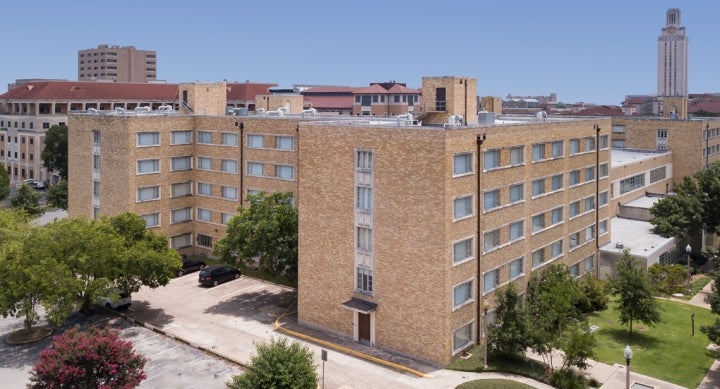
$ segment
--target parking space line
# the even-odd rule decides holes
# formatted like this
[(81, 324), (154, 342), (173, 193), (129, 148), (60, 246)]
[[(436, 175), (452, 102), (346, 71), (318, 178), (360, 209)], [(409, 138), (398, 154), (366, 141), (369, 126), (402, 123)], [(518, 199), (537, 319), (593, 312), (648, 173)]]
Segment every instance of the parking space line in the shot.
[(251, 285), (247, 287), (240, 289), (238, 289), (230, 293), (229, 293), (219, 296), (219, 299), (224, 299), (224, 298), (243, 293), (245, 293), (251, 290), (256, 290), (254, 289), (260, 290), (264, 288), (264, 285), (259, 285), (255, 284), (257, 285)]
[(152, 359), (152, 357), (156, 356), (171, 350), (176, 349), (180, 347), (179, 345), (175, 345), (174, 347), (168, 348), (153, 354), (146, 356), (151, 359)]

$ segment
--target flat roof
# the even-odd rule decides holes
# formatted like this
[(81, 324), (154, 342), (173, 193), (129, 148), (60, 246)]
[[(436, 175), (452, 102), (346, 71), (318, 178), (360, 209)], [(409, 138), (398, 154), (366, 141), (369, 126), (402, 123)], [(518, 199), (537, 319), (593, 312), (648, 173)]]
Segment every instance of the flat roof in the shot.
[(611, 149), (611, 166), (614, 167), (621, 166), (626, 164), (635, 163), (646, 159), (650, 159), (659, 155), (665, 154), (667, 152), (658, 152), (645, 150), (623, 149)]
[(644, 196), (639, 198), (638, 198), (623, 204), (623, 206), (642, 208), (649, 209), (657, 202), (663, 197), (659, 196)]
[[(611, 242), (599, 248), (604, 251), (622, 253), (624, 249), (628, 249), (631, 255), (639, 257), (647, 257), (667, 251), (666, 246), (674, 244), (675, 238), (666, 238), (652, 232), (653, 225), (648, 222), (615, 217), (610, 220), (611, 226)], [(622, 248), (618, 247), (618, 243), (622, 245)]]

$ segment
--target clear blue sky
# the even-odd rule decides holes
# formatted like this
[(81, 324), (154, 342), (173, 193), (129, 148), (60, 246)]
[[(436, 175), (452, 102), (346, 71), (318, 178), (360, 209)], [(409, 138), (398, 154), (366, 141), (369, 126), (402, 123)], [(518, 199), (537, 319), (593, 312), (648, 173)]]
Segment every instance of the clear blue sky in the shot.
[(8, 83), (20, 78), (52, 78), (77, 79), (77, 51), (106, 43), (158, 51), (158, 78), (172, 83), (231, 81), (273, 82), (287, 88), (294, 84), (365, 86), (372, 82), (395, 80), (419, 88), (423, 76), (457, 75), (478, 78), (478, 95), (547, 95), (555, 91), (560, 101), (619, 104), (627, 94), (656, 93), (657, 43), (668, 8), (681, 8), (681, 20), (689, 37), (689, 93), (720, 92), (719, 62), (720, 54), (717, 27), (720, 3), (714, 0), (590, 1), (578, 0), (550, 1), (432, 1), (370, 0), (355, 2), (338, 0), (304, 1), (104, 1), (10, 1), (2, 6), (3, 33), (0, 68), (0, 91), (4, 92)]

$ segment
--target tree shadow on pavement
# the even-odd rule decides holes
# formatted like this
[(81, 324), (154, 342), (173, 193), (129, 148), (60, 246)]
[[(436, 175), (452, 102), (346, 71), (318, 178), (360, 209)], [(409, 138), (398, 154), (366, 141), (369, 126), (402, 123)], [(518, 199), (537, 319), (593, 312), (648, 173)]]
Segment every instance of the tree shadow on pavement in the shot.
[(150, 324), (156, 327), (163, 327), (173, 322), (174, 316), (166, 314), (164, 310), (159, 308), (150, 308), (150, 303), (143, 301), (133, 301), (131, 307), (123, 311), (118, 311), (128, 317), (140, 322)]
[(209, 307), (204, 311), (205, 313), (235, 316), (252, 319), (265, 323), (270, 323), (274, 322), (276, 318), (290, 308), (291, 311), (297, 303), (297, 292), (293, 290), (283, 290), (272, 292), (266, 289), (264, 290), (236, 295), (229, 299), (221, 301), (214, 305)]

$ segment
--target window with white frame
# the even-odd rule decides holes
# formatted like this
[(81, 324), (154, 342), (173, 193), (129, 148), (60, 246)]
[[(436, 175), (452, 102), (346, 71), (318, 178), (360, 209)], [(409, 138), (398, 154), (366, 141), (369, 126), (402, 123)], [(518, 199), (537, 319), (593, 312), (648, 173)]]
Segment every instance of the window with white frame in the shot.
[(498, 268), (484, 273), (483, 278), (483, 291), (486, 293), (496, 288), (499, 283), (499, 279), (500, 273)]
[(611, 142), (613, 150), (614, 149), (624, 149), (626, 146), (626, 141), (623, 139), (613, 139)]
[(223, 172), (230, 173), (237, 173), (238, 169), (237, 168), (237, 162), (236, 160), (228, 159), (224, 159), (222, 160), (221, 161), (221, 169)]
[(198, 131), (197, 139), (197, 143), (202, 144), (212, 144), (212, 133), (207, 131)]
[(579, 263), (577, 263), (569, 267), (569, 272), (573, 277), (577, 278), (579, 275)]
[(563, 241), (562, 239), (552, 243), (550, 246), (551, 258), (555, 258), (563, 254)]
[(650, 171), (650, 183), (654, 183), (659, 181), (665, 179), (667, 175), (666, 172), (666, 166), (661, 166)]
[(357, 244), (356, 246), (359, 250), (367, 252), (372, 252), (373, 248), (372, 229), (365, 227), (356, 227), (357, 235)]
[(189, 131), (172, 131), (171, 134), (171, 144), (174, 145), (191, 144), (192, 142), (192, 131), (187, 130)]
[(532, 195), (533, 197), (541, 195), (545, 193), (545, 180), (544, 178), (540, 178), (533, 181), (532, 182)]
[(595, 149), (595, 138), (593, 137), (589, 137), (585, 138), (585, 151), (587, 152), (596, 150)]
[(145, 221), (146, 227), (147, 228), (156, 227), (160, 225), (160, 214), (158, 213), (153, 213), (149, 214), (145, 214), (141, 216)]
[(524, 146), (518, 146), (514, 147), (510, 147), (510, 164), (513, 165), (519, 165), (524, 164)]
[(578, 154), (580, 151), (580, 140), (578, 139), (571, 139), (570, 142), (570, 155)]
[(509, 267), (509, 271), (510, 279), (513, 279), (524, 274), (524, 258), (522, 257), (517, 259), (510, 262)]
[(184, 235), (180, 235), (174, 236), (170, 238), (171, 242), (171, 247), (174, 249), (178, 249), (188, 247), (192, 246), (191, 245), (191, 234), (182, 234)]
[(525, 221), (521, 220), (520, 221), (514, 222), (509, 225), (509, 236), (511, 241), (522, 238), (524, 235), (524, 222)]
[(564, 175), (565, 174), (561, 173), (560, 174), (554, 175), (551, 180), (552, 184), (552, 191), (562, 190), (564, 183)]
[(487, 191), (483, 193), (483, 207), (484, 211), (488, 211), (500, 206), (500, 189), (495, 190)]
[(485, 150), (484, 153), (484, 166), (483, 166), (485, 170), (489, 170), (497, 168), (500, 166), (500, 150), (496, 149), (492, 150)]
[(534, 268), (543, 264), (545, 260), (544, 249), (545, 248), (542, 248), (535, 251), (533, 251), (531, 255), (532, 259), (532, 267)]
[(148, 187), (141, 187), (137, 189), (137, 201), (140, 202), (146, 201), (157, 200), (160, 198), (160, 186), (150, 186)]
[(362, 186), (358, 186), (357, 189), (357, 204), (356, 202), (357, 209), (364, 211), (372, 211), (372, 188)]
[(275, 176), (278, 178), (283, 179), (287, 179), (289, 180), (294, 178), (294, 168), (293, 166), (285, 165), (276, 165), (275, 168)]
[(606, 163), (599, 165), (599, 175), (601, 178), (606, 177), (608, 176), (609, 172), (608, 164)]
[(264, 174), (264, 166), (262, 163), (254, 162), (248, 162), (247, 165), (247, 174), (253, 176), (263, 176)]
[(539, 214), (532, 217), (532, 231), (535, 232), (539, 231), (545, 228), (545, 216), (544, 212)]
[(594, 267), (594, 254), (589, 256), (584, 259), (585, 267), (585, 271), (587, 272), (593, 269)]
[(563, 220), (563, 206), (552, 209), (551, 214), (551, 224), (553, 225), (561, 223)]
[(524, 200), (524, 185), (525, 184), (521, 183), (519, 184), (511, 185), (509, 188), (509, 202), (512, 203), (518, 202)]
[(186, 207), (187, 208), (176, 209), (171, 211), (171, 223), (177, 223), (186, 222), (192, 220), (192, 208)]
[(621, 195), (643, 187), (644, 187), (645, 183), (645, 175), (646, 174), (642, 173), (637, 175), (620, 180), (620, 193)]
[(356, 290), (362, 293), (373, 293), (373, 271), (370, 269), (359, 267), (357, 267), (356, 270), (357, 277), (356, 282)]
[(175, 183), (171, 185), (171, 197), (177, 197), (188, 196), (192, 195), (192, 182), (184, 182), (180, 183)]
[(197, 220), (209, 222), (212, 221), (212, 211), (208, 209), (201, 208), (197, 208)]
[(594, 196), (590, 196), (584, 199), (585, 205), (585, 212), (590, 211), (595, 209), (595, 196), (593, 195)]
[(140, 174), (158, 173), (160, 170), (160, 163), (158, 159), (148, 159), (144, 160), (137, 160), (137, 173)]
[(453, 263), (458, 263), (472, 258), (473, 256), (472, 237), (464, 240), (454, 243), (453, 248)]
[(603, 206), (608, 204), (608, 192), (607, 191), (599, 193), (599, 206)]
[(581, 183), (580, 178), (580, 170), (574, 170), (569, 173), (569, 184), (570, 186), (577, 185)]
[(472, 216), (473, 211), (472, 204), (472, 200), (473, 196), (471, 194), (470, 196), (466, 196), (454, 199), (453, 204), (453, 217), (455, 220), (460, 219), (467, 217)]
[(99, 170), (101, 165), (101, 159), (100, 155), (96, 154), (94, 154), (93, 157), (93, 169), (95, 170)]
[(600, 149), (606, 149), (610, 146), (609, 145), (608, 139), (609, 139), (608, 135), (601, 135), (600, 138)]
[(283, 150), (293, 150), (294, 148), (294, 137), (290, 136), (277, 136), (276, 139), (276, 146), (275, 144), (276, 149)]
[(488, 252), (496, 248), (500, 245), (500, 230), (496, 228), (496, 230), (485, 232), (483, 242), (484, 240), (483, 251)]
[[(101, 142), (101, 134), (99, 130), (94, 130), (92, 131), (93, 139), (93, 145), (99, 146)], [(8, 126), (9, 128), (9, 123)]]
[(602, 235), (608, 232), (607, 221), (607, 219), (606, 219), (604, 220), (603, 220), (598, 223), (599, 233), (601, 235)]
[(222, 198), (226, 199), (235, 200), (237, 199), (237, 187), (231, 186), (221, 186), (221, 194)]
[(221, 144), (227, 146), (236, 146), (238, 145), (238, 141), (237, 134), (224, 132), (221, 136)]
[(585, 228), (585, 242), (594, 240), (595, 236), (595, 227), (592, 225)]
[(373, 168), (373, 152), (368, 150), (358, 150), (356, 153), (356, 169), (360, 171), (371, 171)]
[(453, 353), (459, 352), (465, 348), (473, 343), (473, 327), (474, 323), (471, 322), (453, 331)]
[(472, 286), (473, 282), (471, 279), (467, 281), (455, 286), (453, 290), (453, 308), (456, 309), (460, 307), (465, 305), (473, 300)]
[(473, 172), (473, 166), (472, 153), (463, 153), (461, 154), (457, 154), (453, 156), (453, 175), (456, 176), (468, 174)]
[(159, 132), (137, 132), (137, 146), (140, 147), (156, 146), (160, 145), (160, 137)]
[(552, 142), (552, 157), (555, 158), (562, 157), (564, 154), (564, 143), (561, 139), (561, 141), (556, 141)]
[(197, 244), (198, 246), (203, 247), (207, 247), (211, 248), (212, 246), (212, 242), (213, 238), (210, 236), (202, 234), (197, 234), (196, 238)]
[(212, 170), (212, 158), (206, 157), (197, 157), (197, 165), (198, 169), (207, 170)]
[(569, 235), (569, 247), (571, 250), (579, 246), (580, 242), (580, 232), (576, 232)]
[(212, 188), (211, 184), (207, 183), (199, 182), (197, 184), (197, 193), (198, 195), (209, 196), (212, 194)]
[(571, 202), (569, 205), (569, 218), (572, 218), (580, 214), (580, 201), (574, 201), (576, 202)]
[(253, 134), (248, 134), (247, 137), (247, 148), (263, 148), (264, 146), (264, 139), (263, 135)]
[(192, 158), (189, 156), (185, 156), (181, 157), (171, 157), (171, 171), (177, 171), (190, 170), (192, 167)]
[(585, 168), (585, 181), (593, 181), (595, 178), (595, 167), (589, 167)]
[(532, 161), (539, 161), (545, 159), (545, 144), (540, 143), (542, 144), (533, 144), (532, 147)]
[(223, 212), (222, 214), (221, 212), (221, 222), (222, 224), (227, 225), (230, 220), (233, 216), (235, 216), (234, 214), (228, 213)]

